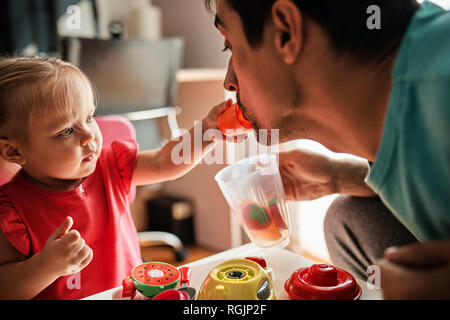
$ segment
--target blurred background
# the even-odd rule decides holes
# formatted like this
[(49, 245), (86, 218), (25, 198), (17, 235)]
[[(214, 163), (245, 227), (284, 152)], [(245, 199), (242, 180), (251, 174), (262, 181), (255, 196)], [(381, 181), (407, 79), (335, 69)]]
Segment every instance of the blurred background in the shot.
[[(3, 0), (0, 20), (2, 32), (0, 38), (0, 51), (2, 55), (18, 54), (28, 56), (41, 56), (56, 55), (77, 65), (90, 77), (100, 96), (97, 116), (122, 115), (133, 124), (141, 150), (158, 148), (178, 134), (181, 128), (188, 129), (204, 117), (213, 106), (234, 95), (224, 90), (223, 84), (230, 53), (223, 53), (223, 39), (213, 24), (213, 17), (205, 10), (203, 0)], [(231, 212), (214, 178), (215, 174), (226, 165), (216, 164), (201, 164), (185, 176), (175, 181), (138, 188), (131, 209), (138, 231), (165, 232), (175, 235), (187, 249), (187, 253), (175, 261), (170, 250), (166, 252), (166, 242), (153, 239), (155, 245), (143, 246), (143, 259), (184, 263), (249, 242)], [(327, 209), (335, 195), (312, 201), (288, 203), (294, 231), (289, 249), (307, 255), (318, 261), (329, 261), (323, 233), (323, 220)], [(249, 140), (239, 145), (217, 144), (225, 154), (231, 154), (238, 160), (247, 156)], [(312, 141), (300, 140), (279, 146), (281, 150), (288, 150), (301, 145), (322, 150), (322, 146)]]

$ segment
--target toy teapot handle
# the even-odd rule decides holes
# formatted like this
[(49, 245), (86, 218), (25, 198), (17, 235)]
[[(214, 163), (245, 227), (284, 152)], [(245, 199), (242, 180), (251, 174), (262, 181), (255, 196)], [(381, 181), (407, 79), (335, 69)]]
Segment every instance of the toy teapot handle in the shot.
[(136, 293), (136, 289), (134, 285), (131, 275), (123, 279), (122, 284), (122, 298), (124, 298), (129, 297), (132, 301), (134, 298)]
[(275, 278), (274, 273), (272, 269), (268, 267), (265, 259), (261, 257), (257, 257), (254, 256), (250, 257), (245, 257), (245, 259), (253, 261), (259, 264), (264, 270), (272, 281), (273, 283), (275, 280)]
[(180, 283), (183, 287), (183, 284), (186, 284), (186, 286), (189, 286), (190, 282), (191, 274), (191, 269), (188, 267), (182, 267), (179, 269), (181, 276)]
[(260, 257), (257, 257), (254, 256), (250, 257), (245, 257), (246, 260), (250, 260), (255, 262), (258, 263), (264, 270), (267, 266), (267, 264), (264, 258)]

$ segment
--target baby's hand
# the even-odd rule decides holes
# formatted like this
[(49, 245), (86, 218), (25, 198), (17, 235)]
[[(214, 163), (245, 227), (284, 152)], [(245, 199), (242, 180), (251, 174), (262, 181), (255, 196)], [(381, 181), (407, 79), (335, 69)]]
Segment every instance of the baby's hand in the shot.
[[(217, 134), (210, 134), (212, 141), (217, 140), (226, 140), (228, 141), (226, 136), (221, 133), (218, 126), (218, 119), (221, 114), (227, 109), (232, 106), (233, 103), (231, 99), (229, 99), (212, 108), (208, 114), (203, 121), (204, 130), (213, 129), (217, 130)], [(239, 143), (245, 140), (249, 136), (246, 134), (242, 134), (244, 135), (239, 135), (232, 138), (234, 142)]]
[(80, 271), (89, 264), (93, 257), (93, 252), (91, 248), (86, 245), (80, 234), (77, 230), (70, 230), (73, 224), (73, 221), (71, 217), (67, 217), (65, 221), (51, 234), (41, 252), (44, 258), (44, 261), (48, 261), (51, 270), (60, 276), (70, 275)]
[(233, 100), (229, 99), (217, 105), (210, 110), (208, 114), (204, 119), (204, 125), (206, 126), (205, 130), (210, 129), (215, 129), (219, 130), (218, 123), (218, 119), (221, 114), (228, 108), (232, 105), (232, 101)]

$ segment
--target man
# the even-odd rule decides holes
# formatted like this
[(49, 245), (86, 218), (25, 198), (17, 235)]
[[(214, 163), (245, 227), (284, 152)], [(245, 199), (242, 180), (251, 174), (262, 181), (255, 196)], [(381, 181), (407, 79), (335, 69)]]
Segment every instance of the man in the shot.
[[(224, 49), (232, 52), (224, 85), (227, 90), (236, 92), (238, 103), (255, 129), (279, 129), (279, 142), (303, 138), (316, 140), (334, 152), (324, 155), (304, 149), (280, 154), (280, 169), (287, 197), (292, 200), (308, 200), (334, 193), (344, 194), (331, 205), (325, 221), (325, 235), (333, 263), (367, 279), (367, 267), (376, 263), (381, 269), (381, 284), (386, 299), (450, 298), (450, 130), (450, 14), (438, 5), (427, 2), (420, 6), (415, 0), (340, 1), (291, 0), (205, 0), (207, 8), (215, 11), (215, 25), (224, 37)], [(343, 153), (356, 155), (361, 158), (351, 158)]]

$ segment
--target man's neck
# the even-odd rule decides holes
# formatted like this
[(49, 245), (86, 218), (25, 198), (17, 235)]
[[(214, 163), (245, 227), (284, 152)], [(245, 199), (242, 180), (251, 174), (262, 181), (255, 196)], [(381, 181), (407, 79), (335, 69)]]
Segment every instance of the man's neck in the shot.
[(334, 116), (333, 127), (329, 129), (327, 140), (333, 141), (335, 151), (350, 153), (374, 161), (381, 141), (384, 124), (391, 91), (392, 83), (391, 75), (397, 51), (388, 57), (381, 63), (374, 65), (341, 66), (334, 70), (334, 75), (327, 84), (331, 93), (331, 100)]

